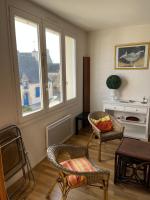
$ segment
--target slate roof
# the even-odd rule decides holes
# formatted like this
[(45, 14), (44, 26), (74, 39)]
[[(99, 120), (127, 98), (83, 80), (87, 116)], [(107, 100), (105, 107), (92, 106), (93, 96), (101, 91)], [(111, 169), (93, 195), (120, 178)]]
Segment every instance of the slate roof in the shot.
[[(38, 56), (37, 52), (34, 51), (30, 53), (22, 53), (18, 52), (18, 58), (19, 70), (20, 78), (21, 80), (23, 76), (26, 76), (28, 79), (30, 84), (31, 83), (39, 83), (39, 65), (37, 59), (38, 59), (37, 54)], [(59, 64), (56, 63), (52, 63), (49, 53), (48, 56), (48, 60), (47, 58), (48, 64), (48, 72), (51, 73), (58, 73), (59, 71)]]

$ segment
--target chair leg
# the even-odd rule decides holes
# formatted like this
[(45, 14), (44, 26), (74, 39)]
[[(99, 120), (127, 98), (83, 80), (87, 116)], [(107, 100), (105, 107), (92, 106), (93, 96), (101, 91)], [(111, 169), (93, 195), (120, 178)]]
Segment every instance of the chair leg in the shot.
[(104, 200), (108, 200), (108, 180), (103, 182), (104, 186), (103, 184), (104, 196)]
[(90, 144), (92, 140), (94, 135), (95, 135), (93, 129), (89, 139), (87, 144), (87, 148), (89, 148), (89, 144)]
[(61, 200), (66, 200), (67, 199), (67, 195), (65, 194), (63, 194)]
[(108, 188), (107, 188), (105, 189), (104, 190), (104, 200), (108, 200)]
[(67, 184), (67, 180), (65, 175), (63, 174), (62, 173), (63, 181), (61, 187), (62, 194), (62, 198), (60, 199), (64, 200), (68, 199), (67, 198), (68, 193), (70, 189), (69, 188)]
[(68, 186), (64, 186), (63, 190), (62, 191), (62, 198), (60, 199), (65, 200), (67, 199), (67, 196), (70, 190), (66, 187)]
[(99, 148), (99, 152), (98, 159), (100, 163), (101, 161), (101, 142), (100, 140)]

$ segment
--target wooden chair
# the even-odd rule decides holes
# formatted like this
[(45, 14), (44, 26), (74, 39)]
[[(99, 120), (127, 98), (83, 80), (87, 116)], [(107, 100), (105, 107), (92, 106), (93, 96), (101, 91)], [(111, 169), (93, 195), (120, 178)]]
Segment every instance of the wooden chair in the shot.
[[(98, 136), (99, 140), (99, 151), (98, 160), (101, 161), (101, 146), (102, 142), (105, 142), (116, 139), (122, 139), (123, 137), (124, 127), (112, 116), (105, 112), (99, 111), (95, 112), (93, 112), (88, 115), (88, 120), (92, 127), (92, 133), (88, 142), (87, 146), (89, 147), (89, 145), (92, 140), (93, 136)], [(113, 125), (113, 130), (105, 133), (102, 133), (95, 125), (92, 121), (91, 119), (93, 119), (97, 120), (103, 117), (107, 116), (108, 115), (109, 115), (112, 121)]]
[[(79, 146), (75, 146), (64, 144), (61, 145), (54, 145), (49, 147), (47, 151), (48, 157), (49, 160), (58, 171), (59, 172), (59, 176), (57, 180), (58, 183), (62, 192), (62, 199), (65, 200), (67, 199), (67, 195), (68, 193), (71, 189), (79, 187), (86, 184), (93, 186), (98, 187), (104, 191), (104, 200), (108, 200), (108, 183), (110, 174), (109, 171), (98, 168), (88, 160), (88, 149), (85, 147)], [(62, 154), (62, 153), (69, 154), (70, 158), (68, 161), (68, 159), (62, 162), (58, 162), (59, 158)]]
[(2, 158), (1, 149), (0, 151), (0, 200), (7, 200), (8, 199), (6, 190), (5, 185), (4, 173), (3, 169)]

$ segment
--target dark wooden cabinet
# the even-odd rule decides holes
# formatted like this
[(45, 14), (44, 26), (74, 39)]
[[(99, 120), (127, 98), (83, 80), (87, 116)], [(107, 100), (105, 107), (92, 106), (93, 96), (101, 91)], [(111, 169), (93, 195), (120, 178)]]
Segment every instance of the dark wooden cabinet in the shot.
[(85, 113), (89, 113), (90, 111), (90, 57), (83, 57), (83, 112)]
[(77, 116), (76, 117), (76, 134), (78, 134), (78, 122), (81, 121), (82, 121), (82, 127), (84, 127), (88, 125), (89, 125), (88, 120), (88, 115), (90, 111), (90, 57), (83, 57), (83, 112), (81, 113)]

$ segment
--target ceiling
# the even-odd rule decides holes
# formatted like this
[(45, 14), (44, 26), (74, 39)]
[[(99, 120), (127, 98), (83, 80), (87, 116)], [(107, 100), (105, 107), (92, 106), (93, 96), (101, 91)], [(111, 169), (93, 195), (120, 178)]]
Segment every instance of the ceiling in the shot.
[(30, 0), (32, 1), (60, 16), (77, 25), (88, 31), (96, 30), (101, 29), (113, 27), (144, 24), (149, 24), (150, 22), (150, 0)]

